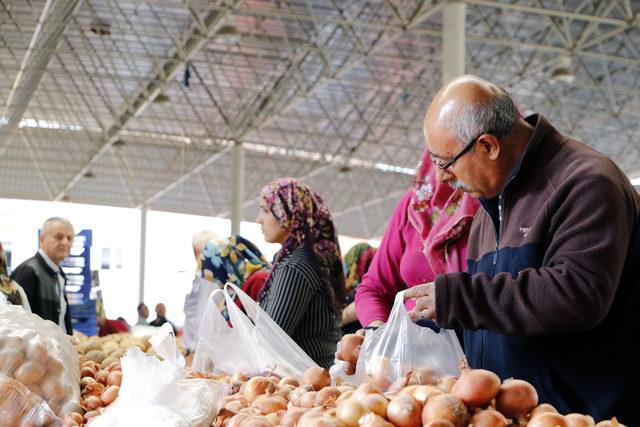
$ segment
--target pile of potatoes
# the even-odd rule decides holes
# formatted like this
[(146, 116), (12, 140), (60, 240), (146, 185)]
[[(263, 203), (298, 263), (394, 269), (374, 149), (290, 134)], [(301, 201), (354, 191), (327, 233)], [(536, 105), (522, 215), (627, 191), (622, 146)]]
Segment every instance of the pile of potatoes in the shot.
[(76, 334), (72, 338), (75, 347), (81, 364), (86, 361), (92, 361), (101, 364), (105, 369), (115, 363), (119, 363), (120, 359), (129, 348), (137, 347), (145, 353), (159, 357), (153, 350), (148, 340), (149, 337), (135, 337), (128, 333), (108, 335), (103, 337), (94, 336), (90, 337)]

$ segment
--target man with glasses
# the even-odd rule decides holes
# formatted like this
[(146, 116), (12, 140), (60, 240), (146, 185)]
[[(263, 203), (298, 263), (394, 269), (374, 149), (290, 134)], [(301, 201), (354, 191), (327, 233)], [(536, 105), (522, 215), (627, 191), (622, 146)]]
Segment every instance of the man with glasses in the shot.
[(462, 76), (438, 91), (425, 116), (424, 134), (432, 160), (438, 167), (438, 180), (462, 189), (483, 204), (473, 221), (468, 246), (468, 272), (439, 275), (434, 282), (410, 288), (405, 295), (416, 300), (412, 318), (432, 318), (441, 328), (463, 327), (465, 351), (470, 367), (494, 370), (503, 380), (514, 376), (534, 384), (541, 402), (552, 403), (561, 413), (579, 412), (592, 415), (598, 421), (616, 416), (624, 425), (640, 425), (640, 314), (640, 197), (620, 169), (606, 156), (559, 132), (539, 113), (522, 119), (507, 91), (474, 76)]

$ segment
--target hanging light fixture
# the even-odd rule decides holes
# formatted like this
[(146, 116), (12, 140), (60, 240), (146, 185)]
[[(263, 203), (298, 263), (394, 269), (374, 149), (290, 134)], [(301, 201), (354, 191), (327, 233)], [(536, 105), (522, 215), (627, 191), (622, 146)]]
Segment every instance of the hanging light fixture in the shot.
[(223, 43), (228, 44), (232, 44), (237, 43), (240, 39), (241, 35), (237, 28), (235, 24), (235, 19), (233, 16), (229, 16), (226, 21), (225, 25), (222, 26), (218, 31), (215, 36), (217, 41)]
[(562, 56), (557, 59), (556, 67), (551, 71), (550, 78), (552, 82), (571, 84), (575, 81), (575, 75), (571, 67), (571, 58), (568, 56)]

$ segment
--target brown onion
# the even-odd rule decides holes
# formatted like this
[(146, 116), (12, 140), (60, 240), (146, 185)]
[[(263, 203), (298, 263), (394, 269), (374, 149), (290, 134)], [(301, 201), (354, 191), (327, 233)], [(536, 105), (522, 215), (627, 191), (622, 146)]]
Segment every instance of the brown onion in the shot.
[(280, 396), (288, 401), (289, 400), (289, 396), (292, 391), (296, 389), (296, 387), (292, 385), (288, 384), (281, 386), (277, 386), (277, 390), (275, 391), (274, 395)]
[(270, 394), (275, 391), (276, 387), (273, 383), (266, 378), (257, 376), (250, 379), (243, 385), (242, 389), (242, 393), (245, 400), (249, 403), (251, 403), (259, 396), (266, 393)]
[(87, 397), (82, 401), (80, 405), (87, 411), (91, 411), (101, 407), (104, 406), (99, 396), (93, 395)]
[(393, 427), (393, 425), (387, 421), (382, 417), (373, 413), (369, 413), (360, 418), (359, 423), (359, 427)]
[(327, 415), (323, 415), (323, 416), (311, 419), (305, 426), (306, 427), (343, 427), (343, 424), (336, 419), (331, 417)]
[(302, 376), (301, 383), (305, 385), (311, 385), (315, 391), (319, 391), (323, 388), (331, 385), (331, 378), (329, 373), (326, 369), (318, 367), (313, 367), (306, 369)]
[(534, 417), (527, 423), (527, 427), (568, 427), (568, 424), (564, 416), (557, 413), (548, 412), (539, 414)]
[(500, 390), (500, 378), (494, 373), (490, 371), (482, 369), (463, 369), (460, 377), (452, 387), (451, 394), (460, 398), (466, 404), (471, 406), (482, 407), (486, 406), (497, 395)]
[(245, 374), (239, 371), (232, 375), (231, 380), (239, 381), (241, 382), (245, 382), (249, 380), (249, 377)]
[(286, 411), (279, 424), (284, 427), (295, 427), (298, 423), (298, 422), (302, 415), (304, 415), (307, 411), (306, 409), (298, 408), (293, 408)]
[(300, 403), (301, 397), (307, 392), (311, 390), (311, 386), (301, 386), (290, 392), (289, 396), (289, 400), (293, 406), (301, 406)]
[(352, 396), (354, 399), (359, 400), (366, 395), (371, 394), (381, 394), (382, 390), (372, 384), (368, 383), (364, 383), (356, 388)]
[(315, 402), (316, 396), (318, 392), (312, 391), (310, 391), (303, 394), (300, 399), (300, 406), (304, 408), (311, 408), (315, 407)]
[(340, 344), (340, 349), (338, 353), (338, 359), (343, 360), (351, 364), (356, 365), (358, 358), (364, 338), (362, 335), (352, 334), (347, 334), (341, 339)]
[(286, 412), (286, 410), (281, 410), (265, 415), (265, 419), (273, 426), (277, 426), (281, 425), (281, 422), (283, 417)]
[(595, 427), (626, 427), (626, 426), (618, 422), (617, 418), (615, 417), (614, 417), (610, 420), (603, 420), (597, 423)]
[(305, 426), (309, 424), (311, 420), (315, 418), (322, 417), (324, 414), (322, 410), (318, 409), (313, 409), (309, 410), (305, 410), (307, 411), (299, 418), (297, 426)]
[(242, 409), (246, 408), (246, 404), (241, 400), (234, 400), (228, 402), (223, 405), (223, 409), (237, 413), (241, 411)]
[(535, 408), (538, 403), (538, 395), (534, 387), (529, 383), (523, 380), (515, 379), (509, 379), (504, 381), (496, 398), (495, 405), (496, 409), (508, 418), (513, 418), (524, 417)]
[(538, 405), (528, 414), (528, 418), (530, 419), (539, 414), (549, 412), (554, 413), (558, 413), (557, 409), (550, 404), (546, 403), (543, 403)]
[(425, 385), (419, 385), (414, 391), (412, 396), (420, 403), (424, 405), (427, 400), (433, 396), (443, 394), (445, 393), (443, 391), (433, 386)]
[(83, 377), (95, 377), (96, 371), (92, 368), (88, 366), (81, 368), (80, 372), (80, 376)]
[(572, 413), (564, 416), (569, 427), (595, 427), (595, 422), (592, 416), (577, 413)]
[(393, 424), (405, 427), (418, 427), (422, 425), (421, 419), (422, 405), (412, 397), (404, 395), (399, 395), (392, 399), (387, 406), (387, 419), (393, 423)]
[(107, 385), (107, 377), (109, 376), (109, 372), (103, 369), (102, 370), (96, 371), (95, 374), (94, 379), (98, 382), (102, 383), (103, 385)]
[(443, 419), (435, 419), (423, 425), (423, 427), (455, 427), (455, 425), (450, 421)]
[(467, 408), (464, 404), (461, 399), (451, 394), (441, 394), (428, 398), (422, 412), (422, 423), (426, 424), (430, 421), (437, 419), (443, 419), (448, 420), (458, 427), (465, 427), (469, 416)]
[(349, 390), (341, 393), (340, 395), (336, 400), (336, 404), (340, 403), (340, 402), (349, 398), (353, 397), (354, 391), (355, 390)]
[(387, 409), (389, 402), (385, 396), (381, 394), (370, 394), (365, 396), (360, 400), (367, 410), (385, 418), (387, 413)]
[(104, 405), (108, 405), (115, 401), (118, 396), (119, 391), (120, 387), (116, 385), (112, 386), (110, 386), (105, 389), (105, 391), (101, 394), (100, 398)]
[(359, 422), (360, 418), (368, 412), (364, 405), (360, 402), (352, 398), (343, 401), (339, 403), (337, 407), (336, 414), (336, 418), (343, 423), (348, 427), (357, 427)]
[(283, 377), (278, 383), (279, 386), (290, 385), (297, 387), (300, 385), (297, 379), (296, 379), (292, 377)]
[(341, 393), (337, 387), (324, 387), (322, 390), (318, 391), (315, 397), (314, 406), (323, 406), (327, 407), (330, 406), (334, 406), (337, 399)]
[(480, 410), (473, 415), (468, 423), (474, 427), (504, 427), (512, 423), (511, 421), (506, 419), (502, 414), (497, 411), (493, 409), (488, 409), (484, 410)]
[(446, 393), (450, 393), (458, 378), (453, 376), (443, 376), (438, 382), (437, 387)]
[(120, 371), (113, 371), (108, 375), (107, 380), (107, 385), (111, 386), (114, 385), (120, 386), (122, 381), (122, 372)]
[(427, 385), (438, 385), (438, 377), (436, 371), (432, 368), (428, 368), (419, 368), (412, 371), (410, 378), (410, 384)]
[(284, 399), (278, 396), (261, 395), (256, 398), (251, 404), (251, 408), (257, 409), (262, 415), (266, 415), (280, 410), (287, 410), (287, 401)]

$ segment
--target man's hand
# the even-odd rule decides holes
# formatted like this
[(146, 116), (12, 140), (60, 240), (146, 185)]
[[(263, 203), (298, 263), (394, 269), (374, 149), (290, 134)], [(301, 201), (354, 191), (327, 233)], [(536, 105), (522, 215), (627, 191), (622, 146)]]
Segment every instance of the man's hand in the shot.
[(404, 299), (415, 299), (416, 303), (415, 307), (412, 311), (408, 313), (412, 321), (423, 319), (435, 320), (436, 301), (435, 288), (435, 282), (430, 282), (428, 283), (419, 285), (412, 287), (405, 291), (404, 295)]

